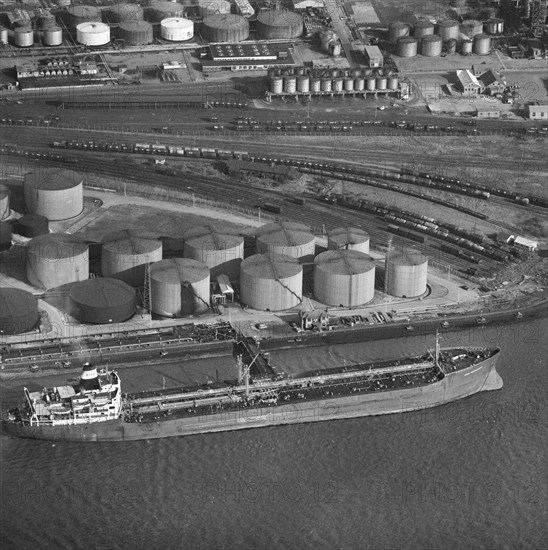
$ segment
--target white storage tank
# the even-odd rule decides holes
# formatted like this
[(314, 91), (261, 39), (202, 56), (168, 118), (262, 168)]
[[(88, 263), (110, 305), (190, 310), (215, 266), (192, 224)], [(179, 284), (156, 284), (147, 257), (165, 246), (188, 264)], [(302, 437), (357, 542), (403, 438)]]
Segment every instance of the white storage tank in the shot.
[(275, 254), (294, 257), (300, 259), (305, 262), (311, 262), (315, 252), (315, 237), (311, 232), (308, 226), (293, 222), (286, 222), (282, 221), (265, 225), (257, 229), (256, 234), (256, 250), (257, 254)]
[(427, 277), (428, 261), (427, 257), (418, 250), (414, 249), (394, 249), (386, 256), (385, 267), (386, 286), (388, 294), (398, 297), (407, 298), (418, 297), (425, 293), (427, 288)]
[(219, 274), (224, 274), (228, 276), (230, 280), (234, 281), (238, 280), (240, 272), (240, 265), (244, 256), (244, 238), (238, 234), (220, 230), (213, 227), (205, 226), (191, 228), (183, 234), (184, 242), (184, 257), (196, 260), (208, 266), (210, 270), (210, 278), (215, 279)]
[(302, 302), (302, 289), (303, 271), (302, 266), (296, 258), (275, 254), (258, 254), (247, 258), (241, 263), (240, 290), (241, 299), (244, 304), (254, 309), (276, 311), (285, 310), (296, 306)]
[(17, 27), (14, 32), (14, 41), (16, 46), (21, 47), (29, 47), (33, 45), (34, 41), (34, 34), (32, 28), (24, 27)]
[(209, 268), (200, 262), (188, 258), (165, 259), (152, 265), (150, 269), (150, 296), (152, 313), (166, 317), (181, 317), (203, 312), (209, 308), (210, 298), (210, 277)]
[(192, 39), (194, 35), (194, 24), (191, 20), (175, 17), (164, 19), (161, 23), (161, 37), (166, 40), (173, 41), (184, 41)]
[(55, 168), (43, 168), (39, 170), (26, 174), (24, 178), (24, 193), (26, 207), (30, 213), (44, 216), (50, 221), (56, 221), (73, 218), (79, 215), (83, 209), (83, 176), (77, 172), (69, 169)]
[(341, 249), (348, 250), (355, 250), (366, 254), (369, 253), (370, 238), (367, 232), (361, 229), (353, 227), (340, 227), (330, 231), (328, 234), (328, 249), (333, 250)]
[(101, 259), (101, 270), (103, 277), (113, 277), (121, 280), (134, 287), (140, 286), (144, 284), (146, 265), (162, 260), (162, 242), (154, 236), (143, 232), (126, 230), (109, 234), (103, 239)]
[(280, 76), (274, 76), (271, 81), (271, 89), (272, 93), (277, 94), (281, 94), (283, 91), (283, 78)]
[(75, 235), (60, 233), (51, 233), (33, 238), (27, 245), (27, 259), (26, 264), (28, 281), (35, 287), (48, 290), (67, 284), (85, 280), (89, 278), (89, 264), (88, 245)]
[(314, 294), (317, 300), (327, 305), (339, 307), (355, 307), (369, 302), (374, 298), (375, 282), (375, 264), (373, 259), (365, 253), (354, 250), (329, 250), (318, 255), (314, 261)]
[(5, 28), (0, 26), (0, 45), (7, 45), (8, 43), (8, 29)]
[(110, 42), (110, 27), (104, 23), (98, 22), (87, 22), (79, 24), (76, 28), (77, 32), (77, 41), (81, 44), (88, 46), (99, 46), (107, 44)]

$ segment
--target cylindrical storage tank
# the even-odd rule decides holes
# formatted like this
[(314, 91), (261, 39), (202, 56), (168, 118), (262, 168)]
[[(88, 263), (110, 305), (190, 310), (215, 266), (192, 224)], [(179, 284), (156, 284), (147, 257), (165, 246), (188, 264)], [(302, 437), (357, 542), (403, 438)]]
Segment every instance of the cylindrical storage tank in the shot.
[(146, 265), (162, 260), (162, 242), (152, 235), (134, 231), (127, 230), (113, 233), (104, 238), (102, 243), (101, 266), (101, 272), (104, 277), (113, 277), (135, 287), (144, 285)]
[(453, 39), (451, 39), (446, 42), (446, 53), (449, 54), (454, 54), (456, 51), (457, 44), (457, 40)]
[(257, 13), (256, 30), (259, 38), (268, 39), (291, 39), (300, 37), (303, 32), (303, 19), (299, 14), (286, 10), (264, 10)]
[(140, 21), (132, 22), (128, 21), (120, 24), (118, 31), (118, 35), (121, 40), (124, 40), (126, 46), (136, 46), (150, 44), (153, 40), (153, 25), (144, 21)]
[(473, 46), (473, 42), (470, 40), (466, 40), (461, 43), (461, 45), (460, 50), (462, 55), (470, 55), (472, 52)]
[(312, 78), (311, 81), (311, 91), (316, 93), (321, 91), (321, 79), (317, 78)]
[(277, 76), (272, 78), (271, 83), (271, 89), (272, 93), (279, 94), (283, 92), (283, 78), (279, 76)]
[(6, 219), (10, 214), (10, 192), (8, 188), (0, 184), (0, 220)]
[(365, 82), (363, 77), (358, 77), (360, 78), (356, 78), (354, 84), (354, 90), (357, 91), (363, 91), (365, 87)]
[(372, 258), (365, 253), (354, 250), (329, 250), (318, 255), (314, 261), (314, 294), (316, 299), (324, 304), (339, 307), (352, 307), (364, 304), (371, 301), (374, 297), (375, 281), (375, 264)]
[(8, 43), (8, 29), (4, 28), (5, 27), (0, 27), (0, 45), (7, 45)]
[(437, 30), (437, 34), (445, 41), (452, 39), (457, 40), (459, 36), (459, 23), (454, 20), (444, 20), (438, 22)]
[(333, 91), (337, 92), (341, 92), (343, 89), (343, 79), (341, 78), (337, 78), (333, 80), (333, 84), (332, 85)]
[(308, 75), (302, 75), (298, 77), (297, 82), (297, 88), (298, 92), (303, 93), (308, 93), (310, 89), (310, 79)]
[(54, 23), (43, 28), (42, 33), (42, 41), (43, 45), (48, 46), (58, 46), (62, 44), (62, 29), (58, 25)]
[(213, 279), (222, 274), (228, 276), (230, 280), (235, 281), (239, 278), (240, 270), (240, 265), (244, 256), (244, 238), (237, 234), (233, 234), (210, 227), (204, 226), (192, 228), (183, 234), (184, 242), (184, 257), (196, 260), (206, 265), (210, 270), (210, 277)]
[(497, 23), (497, 34), (500, 34), (504, 32), (504, 20), (499, 18), (495, 18), (495, 19)]
[(223, 14), (218, 14), (207, 15), (204, 17), (202, 25), (202, 34), (207, 41), (214, 42), (239, 42), (245, 40), (249, 37), (249, 20), (240, 15), (227, 13)]
[(441, 55), (442, 51), (442, 47), (443, 43), (441, 37), (434, 35), (423, 37), (421, 44), (421, 55), (429, 57), (436, 57)]
[(354, 79), (350, 77), (346, 77), (344, 80), (344, 90), (348, 92), (350, 92), (354, 91)]
[(14, 226), (14, 232), (26, 238), (32, 238), (49, 233), (49, 226), (48, 219), (44, 216), (32, 214), (28, 214), (18, 219)]
[(141, 5), (130, 3), (119, 3), (112, 6), (109, 11), (109, 22), (116, 23), (129, 22), (133, 23), (142, 21), (144, 17), (144, 11)]
[(60, 233), (52, 233), (33, 238), (27, 245), (27, 277), (30, 283), (37, 288), (48, 289), (56, 288), (66, 284), (89, 279), (89, 266), (88, 245), (75, 235)]
[(388, 38), (390, 42), (395, 42), (404, 37), (408, 36), (410, 31), (410, 27), (407, 23), (396, 21), (389, 24), (388, 33)]
[(295, 76), (286, 76), (288, 77), (284, 77), (284, 92), (289, 93), (295, 93), (296, 91), (296, 84), (297, 80)]
[(12, 242), (12, 227), (10, 223), (6, 222), (0, 222), (0, 251), (4, 251), (10, 249)]
[(376, 89), (379, 90), (386, 90), (387, 88), (387, 78), (385, 77), (380, 77), (376, 79)]
[(192, 39), (194, 35), (194, 23), (190, 20), (176, 17), (164, 19), (161, 23), (161, 37), (166, 40), (173, 41), (184, 41)]
[(413, 27), (413, 37), (418, 40), (422, 39), (426, 36), (433, 35), (434, 33), (434, 25), (430, 21), (422, 20), (415, 23)]
[(151, 2), (148, 12), (149, 12), (149, 19), (154, 22), (160, 22), (165, 19), (169, 18), (178, 17), (182, 16), (184, 12), (184, 6), (180, 3), (165, 1), (161, 1), (157, 2)]
[(291, 222), (276, 222), (262, 226), (256, 230), (256, 250), (257, 254), (276, 254), (294, 257), (300, 259), (304, 262), (310, 261), (311, 262), (315, 252), (315, 237), (307, 226), (299, 223)]
[(336, 41), (332, 41), (329, 46), (331, 54), (335, 57), (337, 57), (341, 55), (341, 47), (342, 49), (340, 42)]
[(397, 55), (400, 57), (413, 57), (417, 55), (417, 41), (413, 38), (409, 37), (405, 37), (398, 40), (397, 45)]
[(340, 249), (345, 250), (355, 250), (367, 254), (369, 251), (370, 238), (367, 232), (361, 229), (353, 227), (342, 227), (331, 230), (328, 234), (328, 249), (332, 250), (336, 250)]
[(373, 77), (369, 77), (365, 78), (365, 83), (366, 89), (367, 91), (371, 91), (375, 90), (376, 84), (376, 79)]
[(387, 254), (385, 266), (386, 287), (389, 295), (405, 298), (419, 297), (426, 292), (427, 284), (427, 274), (428, 260), (420, 251), (413, 249), (400, 250), (396, 249)]
[(88, 22), (77, 25), (76, 29), (77, 31), (77, 41), (81, 44), (88, 46), (99, 46), (107, 44), (110, 42), (110, 27), (104, 23), (98, 22)]
[(460, 31), (471, 39), (478, 34), (481, 34), (483, 31), (483, 23), (479, 21), (475, 20), (468, 20), (463, 22), (460, 26)]
[(328, 52), (329, 48), (329, 44), (332, 39), (333, 39), (334, 32), (328, 29), (324, 29), (319, 33), (320, 39), (321, 50), (325, 52)]
[(398, 78), (394, 76), (390, 76), (387, 80), (387, 88), (390, 90), (397, 90), (398, 86)]
[(30, 292), (15, 288), (0, 288), (0, 335), (11, 335), (18, 334), (32, 330), (37, 324), (39, 320), (38, 305), (37, 299)]
[(71, 314), (82, 323), (102, 324), (123, 322), (133, 316), (136, 306), (136, 290), (118, 279), (104, 278), (91, 278), (73, 285), (69, 294), (71, 306)]
[(498, 33), (498, 20), (493, 18), (494, 19), (489, 19), (488, 21), (484, 22), (484, 32), (489, 34), (494, 35)]
[(44, 216), (50, 221), (57, 221), (77, 217), (83, 210), (83, 178), (81, 174), (72, 170), (57, 168), (43, 168), (38, 171), (26, 174), (24, 178), (24, 194), (26, 207), (30, 213)]
[(331, 69), (329, 72), (330, 75), (332, 79), (336, 78), (340, 76), (340, 71), (336, 69)]
[(276, 311), (285, 310), (297, 306), (302, 300), (302, 292), (303, 270), (302, 266), (296, 258), (277, 254), (259, 254), (249, 257), (243, 261), (241, 266), (240, 287), (241, 302), (254, 309)]
[(208, 309), (210, 301), (210, 279), (209, 268), (200, 262), (189, 258), (165, 259), (152, 265), (150, 269), (150, 297), (152, 313), (166, 317), (181, 317), (203, 312)]
[(321, 83), (321, 91), (324, 92), (330, 92), (332, 91), (332, 87), (331, 82), (332, 84), (331, 78), (322, 78)]
[(225, 0), (197, 0), (197, 3), (195, 5), (199, 16), (203, 18), (207, 16), (216, 15), (229, 15), (231, 11), (231, 3)]
[(489, 55), (491, 48), (491, 38), (489, 35), (481, 33), (483, 34), (477, 34), (474, 38), (473, 48), (473, 52), (478, 55)]
[(76, 6), (71, 6), (68, 10), (69, 21), (69, 25), (72, 29), (76, 29), (78, 25), (88, 22), (100, 22), (102, 18), (101, 10), (97, 7), (93, 6), (81, 5)]
[(20, 27), (14, 30), (14, 42), (16, 46), (21, 47), (29, 47), (33, 45), (34, 41), (34, 34), (32, 29), (27, 27)]

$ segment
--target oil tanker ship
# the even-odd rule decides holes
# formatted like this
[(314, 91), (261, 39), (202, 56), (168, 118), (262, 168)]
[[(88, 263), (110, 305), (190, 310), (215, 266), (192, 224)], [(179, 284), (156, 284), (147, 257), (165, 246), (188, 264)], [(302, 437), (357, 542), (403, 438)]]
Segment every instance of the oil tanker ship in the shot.
[(202, 386), (163, 389), (132, 394), (121, 394), (121, 377), (115, 372), (99, 371), (91, 364), (85, 364), (79, 383), (73, 386), (61, 386), (30, 392), (24, 387), (24, 402), (19, 408), (10, 410), (3, 420), (4, 431), (14, 436), (57, 441), (117, 441), (150, 439), (298, 423), (332, 420), (413, 411), (437, 406), (483, 391), (500, 389), (504, 383), (495, 369), (500, 352), (498, 348), (440, 348), (436, 340), (436, 349), (420, 356), (372, 364), (366, 363), (306, 373), (297, 376), (251, 377), (252, 361), (245, 364), (238, 355), (238, 375), (234, 381), (212, 383)]

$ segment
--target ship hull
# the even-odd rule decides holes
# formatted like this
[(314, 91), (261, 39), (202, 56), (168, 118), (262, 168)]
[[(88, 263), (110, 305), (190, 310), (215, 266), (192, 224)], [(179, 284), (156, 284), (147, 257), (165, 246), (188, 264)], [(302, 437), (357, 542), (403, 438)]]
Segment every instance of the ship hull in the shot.
[(503, 382), (496, 370), (496, 364), (500, 351), (496, 352), (487, 359), (468, 368), (447, 375), (440, 381), (420, 387), (376, 392), (366, 392), (316, 400), (304, 400), (287, 404), (228, 410), (213, 414), (200, 414), (173, 419), (167, 418), (156, 421), (137, 423), (128, 423), (118, 420), (84, 425), (46, 426), (31, 426), (4, 421), (4, 428), (7, 433), (19, 437), (58, 441), (121, 441), (140, 440), (218, 432), (289, 424), (293, 424), (408, 412), (439, 406), (480, 392), (501, 389)]

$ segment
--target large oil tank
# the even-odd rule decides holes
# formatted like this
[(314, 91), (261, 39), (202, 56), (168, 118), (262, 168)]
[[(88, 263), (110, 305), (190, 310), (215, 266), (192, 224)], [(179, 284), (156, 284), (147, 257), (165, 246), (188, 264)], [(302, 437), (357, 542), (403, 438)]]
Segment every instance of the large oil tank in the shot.
[(14, 42), (16, 46), (21, 47), (29, 47), (33, 45), (34, 41), (34, 33), (32, 28), (24, 27), (17, 27), (14, 32)]
[(230, 280), (235, 281), (239, 278), (240, 270), (240, 265), (244, 256), (244, 238), (233, 231), (232, 235), (228, 230), (223, 231), (218, 228), (207, 226), (201, 226), (190, 229), (183, 234), (184, 242), (184, 257), (196, 260), (208, 266), (211, 278), (214, 279), (219, 275), (223, 274), (228, 276)]
[(5, 222), (0, 221), (0, 252), (7, 250), (11, 248), (12, 242), (12, 227), (11, 223)]
[(341, 78), (337, 78), (333, 80), (333, 82), (332, 87), (335, 92), (341, 92), (343, 89), (343, 79)]
[(434, 33), (434, 25), (430, 21), (424, 20), (420, 20), (415, 23), (413, 27), (413, 37), (418, 40), (420, 40), (426, 36), (433, 35)]
[(106, 24), (99, 22), (85, 22), (76, 26), (77, 36), (77, 42), (86, 46), (99, 46), (107, 44), (110, 42), (110, 27)]
[(365, 86), (367, 91), (371, 91), (375, 90), (376, 86), (376, 79), (373, 77), (368, 77), (366, 78), (365, 79)]
[(152, 24), (145, 21), (134, 21), (136, 22), (127, 21), (120, 24), (118, 31), (118, 35), (121, 40), (124, 40), (125, 46), (136, 46), (150, 44), (153, 40), (153, 28)]
[(331, 92), (332, 90), (332, 82), (331, 78), (326, 77), (328, 78), (322, 78), (321, 81), (321, 91), (324, 92)]
[(376, 80), (376, 89), (379, 90), (386, 90), (387, 88), (387, 78), (385, 77), (378, 77)]
[(85, 5), (79, 5), (77, 6), (72, 6), (68, 8), (69, 25), (72, 29), (76, 29), (78, 25), (88, 22), (100, 22), (102, 18), (101, 10), (98, 7)]
[(321, 91), (321, 79), (319, 78), (311, 78), (310, 86), (313, 93), (316, 93)]
[(306, 225), (298, 223), (281, 221), (264, 225), (256, 230), (256, 250), (257, 254), (273, 254), (284, 255), (298, 258), (304, 261), (310, 261), (314, 257), (315, 247), (315, 236)]
[(483, 31), (483, 23), (479, 21), (475, 20), (465, 20), (460, 26), (460, 32), (466, 35), (471, 39), (478, 34), (481, 34)]
[(135, 313), (136, 303), (136, 290), (119, 279), (103, 278), (91, 278), (77, 283), (72, 286), (69, 294), (71, 306), (71, 314), (82, 323), (104, 324), (124, 322)]
[(88, 245), (75, 235), (60, 233), (52, 233), (33, 238), (27, 245), (27, 277), (30, 283), (37, 288), (48, 289), (56, 288), (66, 284), (89, 279), (89, 268)]
[(24, 178), (24, 193), (26, 207), (30, 213), (45, 216), (48, 220), (53, 221), (68, 219), (78, 216), (83, 211), (83, 176), (71, 169), (55, 168), (41, 168), (39, 170), (26, 174)]
[(112, 277), (119, 279), (132, 286), (140, 286), (144, 284), (146, 265), (162, 260), (162, 242), (154, 236), (143, 232), (124, 230), (110, 234), (103, 238), (101, 260), (101, 272), (104, 277)]
[(302, 75), (297, 78), (297, 91), (300, 93), (309, 93), (310, 89), (310, 77), (307, 75)]
[(33, 214), (27, 214), (20, 218), (14, 225), (14, 232), (26, 238), (32, 238), (49, 233), (49, 226), (48, 219), (44, 216)]
[(243, 261), (241, 266), (240, 289), (241, 301), (246, 305), (254, 309), (276, 311), (285, 310), (298, 305), (302, 300), (302, 290), (303, 270), (302, 266), (296, 258), (277, 254), (259, 254), (249, 257)]
[(18, 334), (32, 330), (37, 324), (39, 320), (38, 305), (37, 299), (30, 293), (21, 289), (0, 287), (0, 334), (5, 335), (11, 335)]
[(207, 41), (214, 42), (239, 42), (245, 40), (249, 37), (249, 21), (240, 15), (227, 13), (225, 14), (218, 14), (206, 15), (203, 20), (202, 27), (202, 34)]
[(400, 57), (413, 57), (417, 55), (417, 41), (413, 38), (409, 37), (405, 37), (397, 40), (397, 55)]
[(394, 22), (390, 23), (388, 31), (388, 38), (390, 42), (395, 42), (404, 37), (408, 36), (410, 31), (410, 26), (406, 23), (399, 21)]
[(272, 78), (271, 83), (271, 92), (275, 94), (279, 94), (283, 92), (283, 78), (280, 76), (276, 76)]
[(460, 49), (460, 53), (463, 55), (470, 55), (472, 52), (473, 46), (473, 42), (470, 40), (466, 40), (461, 43)]
[(256, 30), (259, 38), (268, 39), (291, 39), (300, 37), (303, 32), (303, 19), (299, 14), (286, 10), (263, 10), (257, 15)]
[(0, 220), (6, 219), (10, 214), (10, 192), (8, 188), (0, 184)]
[(398, 78), (395, 76), (389, 76), (387, 79), (387, 89), (392, 90), (397, 90), (398, 88)]
[(152, 2), (149, 7), (148, 12), (148, 16), (151, 21), (156, 22), (160, 22), (166, 18), (179, 17), (183, 15), (184, 11), (184, 6), (180, 3), (165, 1), (159, 1), (157, 2)]
[(46, 25), (42, 28), (42, 42), (44, 46), (58, 46), (62, 44), (62, 29), (55, 22), (50, 24)]
[(110, 7), (108, 16), (109, 22), (116, 23), (120, 23), (124, 22), (133, 23), (142, 21), (144, 17), (144, 11), (142, 6), (132, 3), (117, 3)]
[(351, 227), (341, 227), (331, 230), (328, 234), (328, 248), (331, 250), (335, 250), (339, 249), (344, 250), (355, 250), (366, 254), (369, 252), (370, 238), (367, 232), (359, 228)]
[(295, 93), (296, 91), (296, 84), (297, 80), (295, 76), (287, 76), (285, 77), (284, 78), (284, 92), (289, 93)]
[(343, 81), (344, 85), (344, 89), (346, 92), (350, 92), (354, 91), (354, 79), (350, 77), (346, 77)]
[(355, 79), (354, 86), (354, 90), (357, 91), (363, 91), (365, 88), (365, 82), (363, 77), (359, 77)]
[(365, 253), (354, 250), (329, 250), (318, 255), (314, 261), (314, 294), (317, 300), (325, 304), (338, 307), (352, 307), (364, 304), (372, 300), (374, 296), (375, 274), (375, 264), (372, 258)]
[(491, 48), (491, 37), (487, 34), (482, 33), (475, 35), (473, 45), (473, 52), (478, 55), (489, 55)]
[(150, 271), (151, 308), (153, 313), (167, 317), (181, 317), (203, 312), (208, 309), (210, 301), (210, 276), (209, 269), (205, 264), (189, 258), (177, 258), (163, 260), (152, 265)]
[(427, 257), (423, 255), (420, 251), (413, 249), (396, 249), (387, 254), (385, 266), (386, 287), (389, 295), (405, 298), (419, 297), (426, 292), (428, 263)]
[(423, 38), (421, 42), (421, 55), (429, 57), (436, 57), (441, 55), (443, 43), (441, 37), (435, 35), (431, 35)]
[(458, 21), (449, 19), (447, 20), (439, 21), (437, 28), (437, 34), (445, 41), (452, 39), (457, 40), (459, 36), (459, 25)]
[(194, 23), (190, 20), (176, 17), (164, 19), (161, 23), (161, 37), (166, 40), (173, 41), (184, 41), (192, 39), (194, 35)]

